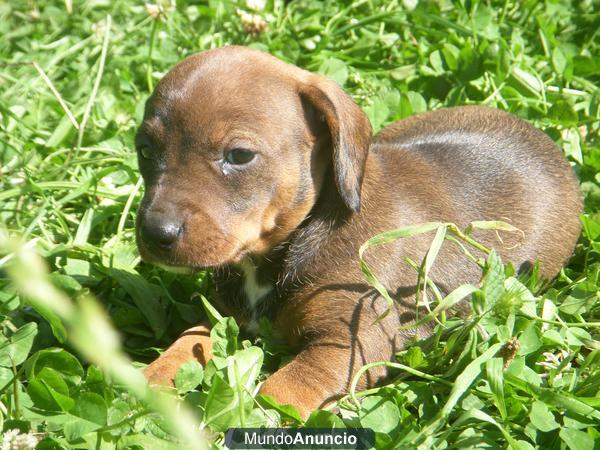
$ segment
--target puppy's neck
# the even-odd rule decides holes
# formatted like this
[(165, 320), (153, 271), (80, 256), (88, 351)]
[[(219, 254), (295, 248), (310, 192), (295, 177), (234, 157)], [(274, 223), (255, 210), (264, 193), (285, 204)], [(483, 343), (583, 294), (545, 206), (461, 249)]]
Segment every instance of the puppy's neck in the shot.
[(246, 257), (238, 263), (215, 271), (214, 276), (217, 289), (221, 294), (222, 308), (237, 319), (247, 331), (254, 333), (258, 331), (258, 320), (262, 317), (273, 317), (281, 301), (293, 290), (299, 287), (311, 278), (311, 267), (323, 250), (331, 235), (340, 226), (347, 221), (352, 214), (344, 205), (337, 192), (336, 186), (332, 183), (324, 186), (317, 202), (311, 211), (297, 229), (289, 236), (287, 240), (271, 250), (267, 255), (260, 256), (254, 255)]
[(218, 294), (216, 298), (220, 310), (227, 315), (232, 315), (247, 332), (255, 335), (258, 331), (258, 324), (261, 317), (273, 318), (277, 301), (276, 283), (278, 264), (274, 264), (263, 257), (247, 256), (238, 263), (217, 268), (213, 273), (213, 278), (215, 282), (215, 288)]
[[(277, 284), (280, 290), (284, 291), (300, 284), (309, 276), (310, 268), (335, 230), (349, 219), (352, 213), (344, 204), (333, 182), (324, 185), (317, 201), (309, 214), (288, 240), (279, 258), (280, 268)], [(329, 173), (329, 179), (333, 181), (333, 175)]]

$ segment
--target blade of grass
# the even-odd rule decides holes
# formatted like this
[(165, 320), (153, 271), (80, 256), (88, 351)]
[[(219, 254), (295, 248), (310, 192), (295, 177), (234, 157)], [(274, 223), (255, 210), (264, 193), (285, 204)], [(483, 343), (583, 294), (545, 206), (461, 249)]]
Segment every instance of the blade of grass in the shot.
[(69, 108), (64, 101), (61, 95), (56, 88), (44, 71), (37, 62), (32, 62), (33, 66), (38, 72), (53, 94), (65, 112), (67, 116), (77, 131), (79, 128), (79, 124), (72, 113)]
[(105, 65), (111, 33), (112, 19), (110, 15), (107, 15), (105, 21), (104, 37), (101, 50), (98, 69), (92, 90), (89, 98), (84, 110), (84, 114), (79, 127), (74, 155), (75, 160), (77, 158), (82, 144), (85, 131), (100, 85), (104, 72)]
[(490, 347), (482, 354), (469, 363), (460, 375), (456, 379), (453, 387), (444, 405), (436, 416), (429, 423), (425, 425), (417, 435), (415, 439), (415, 443), (421, 442), (441, 428), (447, 421), (452, 411), (459, 400), (482, 373), (482, 365), (495, 356), (503, 344), (497, 343)]

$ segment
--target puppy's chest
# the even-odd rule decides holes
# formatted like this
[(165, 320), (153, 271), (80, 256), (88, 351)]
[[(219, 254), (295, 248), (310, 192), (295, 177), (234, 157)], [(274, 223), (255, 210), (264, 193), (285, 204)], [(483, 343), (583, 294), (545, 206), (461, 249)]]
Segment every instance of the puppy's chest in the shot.
[(277, 292), (273, 278), (268, 272), (262, 271), (249, 261), (244, 261), (225, 279), (217, 280), (217, 288), (223, 309), (235, 317), (239, 324), (247, 331), (253, 334), (257, 333), (259, 328), (259, 321), (262, 317), (273, 319), (276, 313), (277, 297)]
[(274, 284), (268, 280), (259, 278), (258, 268), (254, 266), (251, 262), (245, 261), (241, 264), (242, 277), (241, 282), (242, 292), (245, 296), (248, 304), (251, 309), (256, 309), (259, 304), (268, 296), (272, 294), (274, 290)]

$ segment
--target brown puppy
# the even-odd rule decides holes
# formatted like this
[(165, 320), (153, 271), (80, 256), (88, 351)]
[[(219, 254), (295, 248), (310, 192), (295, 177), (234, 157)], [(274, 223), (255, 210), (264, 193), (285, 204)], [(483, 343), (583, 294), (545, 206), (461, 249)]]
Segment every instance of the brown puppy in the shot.
[[(367, 363), (390, 359), (406, 342), (408, 332), (398, 333), (399, 326), (413, 319), (416, 273), (400, 262), (406, 255), (419, 262), (428, 249), (432, 236), (419, 236), (372, 249), (366, 259), (384, 285), (397, 297), (396, 313), (373, 325), (388, 304), (366, 283), (357, 263), (358, 246), (375, 234), (407, 225), (433, 221), (453, 222), (463, 227), (473, 220), (505, 220), (523, 231), (517, 243), (508, 233), (498, 240), (494, 232), (475, 236), (522, 269), (540, 259), (542, 275), (551, 279), (570, 256), (579, 233), (580, 194), (572, 170), (550, 138), (526, 123), (506, 113), (479, 107), (452, 108), (414, 116), (387, 127), (372, 140), (369, 120), (349, 96), (332, 81), (284, 63), (267, 54), (238, 46), (198, 53), (179, 64), (162, 79), (147, 104), (144, 120), (136, 139), (140, 167), (147, 189), (138, 216), (138, 245), (144, 260), (172, 267), (202, 268), (214, 267), (222, 312), (232, 315), (251, 332), (260, 316), (272, 319), (275, 330), (299, 351), (295, 359), (270, 377), (261, 389), (283, 403), (295, 404), (304, 415), (345, 391), (358, 368)], [(204, 361), (209, 344), (205, 329), (198, 329), (183, 337), (145, 371), (151, 382), (170, 382), (181, 362), (194, 357)], [(443, 246), (431, 276), (446, 292), (465, 282), (477, 282), (481, 271), (452, 245)], [(362, 386), (374, 383), (385, 375), (384, 371), (371, 371)]]

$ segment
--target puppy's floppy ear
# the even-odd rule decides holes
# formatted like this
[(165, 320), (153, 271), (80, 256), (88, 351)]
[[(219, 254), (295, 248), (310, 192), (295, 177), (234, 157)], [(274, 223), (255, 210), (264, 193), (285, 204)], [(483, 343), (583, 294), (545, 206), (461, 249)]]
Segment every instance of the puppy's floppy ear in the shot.
[(372, 135), (372, 130), (369, 120), (356, 103), (333, 81), (321, 76), (313, 75), (300, 85), (300, 94), (304, 100), (308, 101), (320, 116), (324, 118), (330, 135), (333, 152), (332, 157), (336, 184), (343, 201), (350, 210), (357, 212), (360, 208), (361, 190), (365, 166)]

